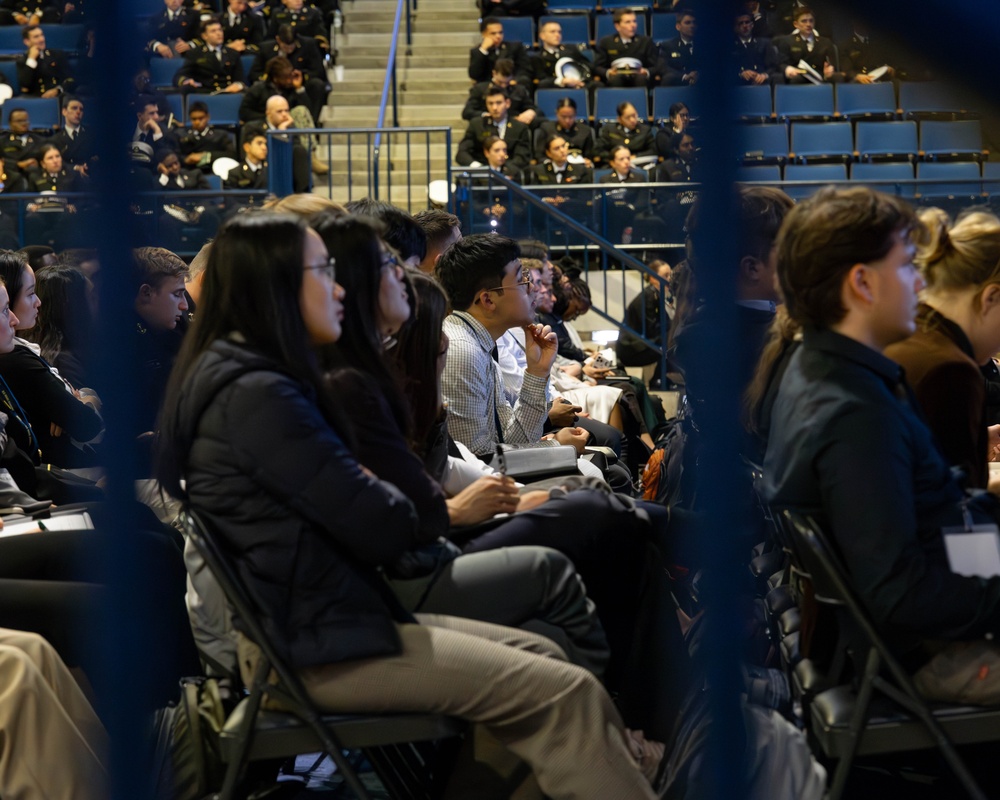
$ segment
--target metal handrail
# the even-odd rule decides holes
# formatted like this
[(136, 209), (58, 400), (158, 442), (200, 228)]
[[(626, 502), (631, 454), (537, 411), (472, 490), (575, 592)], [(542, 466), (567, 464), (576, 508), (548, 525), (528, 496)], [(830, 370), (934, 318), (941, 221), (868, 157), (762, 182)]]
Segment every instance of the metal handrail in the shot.
[[(382, 129), (385, 124), (385, 115), (391, 87), (392, 99), (392, 128), (398, 128), (398, 99), (396, 65), (396, 60), (400, 23), (405, 5), (406, 9), (407, 39), (408, 46), (411, 40), (409, 7), (408, 0), (397, 0), (395, 17), (392, 32), (386, 71), (383, 86), (376, 128)], [(381, 131), (376, 136), (373, 146), (374, 186), (377, 195), (378, 189), (378, 171), (380, 159), (381, 139)]]

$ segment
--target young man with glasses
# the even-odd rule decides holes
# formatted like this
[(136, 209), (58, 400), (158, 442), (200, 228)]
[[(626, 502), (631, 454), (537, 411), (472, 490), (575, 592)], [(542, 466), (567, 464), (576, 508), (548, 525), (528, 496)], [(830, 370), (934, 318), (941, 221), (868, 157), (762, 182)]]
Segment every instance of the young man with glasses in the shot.
[[(521, 266), (519, 245), (509, 238), (493, 234), (475, 234), (453, 244), (438, 261), (436, 273), (455, 310), (443, 323), (450, 345), (442, 379), (442, 392), (448, 404), (449, 433), (480, 457), (491, 457), (498, 443), (523, 446), (540, 442), (549, 408), (546, 392), (550, 368), (556, 356), (558, 342), (548, 326), (533, 324), (532, 275)], [(496, 342), (509, 328), (524, 328), (526, 368), (519, 397), (512, 407), (506, 400), (496, 356)], [(554, 435), (553, 444), (573, 444), (582, 453), (587, 434), (579, 428), (565, 428)]]

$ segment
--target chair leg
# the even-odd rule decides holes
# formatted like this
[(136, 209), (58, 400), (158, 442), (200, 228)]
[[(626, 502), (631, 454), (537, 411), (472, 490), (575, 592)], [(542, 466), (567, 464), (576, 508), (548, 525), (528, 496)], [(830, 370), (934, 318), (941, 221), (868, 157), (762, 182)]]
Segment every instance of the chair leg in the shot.
[(838, 764), (827, 800), (840, 800), (846, 785), (854, 759), (860, 745), (867, 718), (867, 713), (873, 689), (873, 682), (878, 673), (880, 661), (878, 651), (873, 646), (868, 653), (863, 676), (849, 728), (849, 741), (847, 750), (842, 756)]
[(246, 711), (239, 734), (239, 743), (235, 756), (228, 764), (222, 788), (217, 796), (217, 800), (231, 800), (240, 779), (244, 771), (257, 717), (264, 693), (264, 689), (271, 667), (270, 663), (267, 658), (262, 657), (259, 661), (250, 694)]

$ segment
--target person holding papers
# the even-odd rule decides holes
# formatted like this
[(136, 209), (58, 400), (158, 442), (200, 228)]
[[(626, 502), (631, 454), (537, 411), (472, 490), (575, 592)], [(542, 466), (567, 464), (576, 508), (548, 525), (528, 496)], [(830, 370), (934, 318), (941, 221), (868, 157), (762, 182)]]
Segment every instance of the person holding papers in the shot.
[[(914, 261), (923, 226), (906, 201), (864, 188), (836, 189), (828, 186), (795, 206), (787, 215), (777, 239), (777, 273), (789, 316), (804, 329), (803, 342), (788, 364), (775, 403), (764, 468), (763, 497), (774, 508), (794, 508), (814, 515), (844, 562), (854, 589), (890, 648), (913, 675), (917, 689), (929, 699), (974, 704), (1000, 704), (1000, 647), (988, 638), (1000, 632), (1000, 577), (965, 576), (951, 571), (943, 535), (948, 528), (963, 530), (963, 517), (996, 531), (1000, 504), (991, 494), (967, 495), (941, 455), (900, 366), (883, 354), (889, 346), (915, 334), (919, 294), (925, 283)], [(821, 617), (811, 643), (814, 652), (824, 639), (826, 619)]]
[(777, 37), (772, 41), (778, 52), (779, 69), (786, 83), (793, 84), (809, 83), (818, 84), (824, 82), (836, 83), (844, 81), (844, 74), (839, 71), (837, 52), (833, 41), (828, 38), (820, 36), (814, 31), (815, 19), (813, 11), (804, 5), (794, 10), (793, 24), (796, 30), (793, 34)]

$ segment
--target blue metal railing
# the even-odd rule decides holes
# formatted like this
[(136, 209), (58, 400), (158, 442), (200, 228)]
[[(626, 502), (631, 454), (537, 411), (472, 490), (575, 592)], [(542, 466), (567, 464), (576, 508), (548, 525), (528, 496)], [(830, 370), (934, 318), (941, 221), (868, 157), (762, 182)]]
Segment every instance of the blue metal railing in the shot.
[[(410, 45), (412, 39), (411, 30), (409, 0), (397, 0), (395, 16), (392, 32), (386, 71), (384, 79), (376, 128), (381, 129), (385, 126), (386, 109), (391, 88), (392, 106), (392, 128), (398, 127), (398, 93), (396, 63), (400, 23), (405, 9), (405, 14), (407, 34), (407, 44)], [(378, 172), (380, 160), (381, 140), (381, 132), (376, 134), (373, 148), (374, 176), (375, 193), (378, 193)]]

